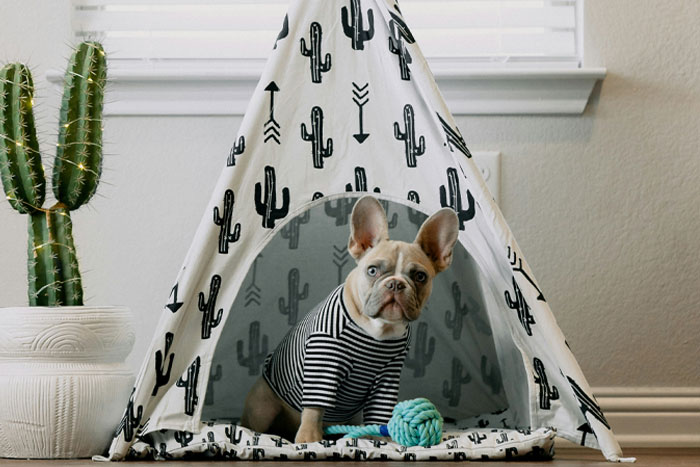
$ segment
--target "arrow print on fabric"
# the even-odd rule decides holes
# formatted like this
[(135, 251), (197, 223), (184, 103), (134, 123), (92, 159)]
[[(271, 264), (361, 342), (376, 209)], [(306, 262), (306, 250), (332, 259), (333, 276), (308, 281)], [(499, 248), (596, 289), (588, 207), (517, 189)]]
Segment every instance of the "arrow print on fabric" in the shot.
[(357, 83), (353, 82), (353, 100), (359, 108), (359, 125), (360, 129), (358, 134), (354, 134), (353, 137), (361, 144), (371, 135), (363, 132), (363, 107), (369, 102), (369, 98), (367, 97), (369, 93), (368, 87), (370, 83), (367, 83), (361, 87)]
[(183, 306), (183, 302), (178, 302), (177, 300), (178, 284), (175, 284), (171, 291), (171, 295), (173, 298), (173, 303), (169, 303), (165, 306), (173, 313), (175, 313)]
[(333, 245), (333, 263), (338, 269), (338, 282), (339, 284), (343, 282), (343, 278), (342, 271), (344, 267), (349, 261), (349, 254), (347, 246), (340, 247)]
[(281, 144), (279, 139), (280, 135), (280, 126), (274, 116), (274, 93), (280, 91), (280, 89), (274, 81), (271, 81), (264, 90), (270, 92), (270, 118), (264, 125), (264, 133), (265, 137), (264, 142), (266, 143), (272, 139), (279, 145)]
[[(545, 298), (543, 294), (535, 282), (526, 272), (523, 267), (522, 262), (522, 258), (517, 258), (517, 253), (508, 246), (508, 255), (510, 262), (514, 272), (520, 272), (531, 285), (537, 290), (538, 294), (537, 300), (540, 301), (546, 302)], [(516, 268), (516, 263), (518, 265)]]
[(257, 267), (258, 259), (262, 257), (260, 254), (256, 259), (253, 264), (253, 274), (251, 284), (246, 288), (245, 299), (245, 307), (247, 307), (253, 303), (259, 306), (262, 303), (260, 302), (261, 296), (261, 289), (256, 285), (256, 281)]

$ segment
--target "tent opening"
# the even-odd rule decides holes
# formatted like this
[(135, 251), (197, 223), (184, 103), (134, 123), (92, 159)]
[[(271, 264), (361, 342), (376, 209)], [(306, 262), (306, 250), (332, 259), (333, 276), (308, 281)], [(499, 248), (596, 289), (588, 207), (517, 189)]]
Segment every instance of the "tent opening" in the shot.
[[(343, 197), (319, 203), (288, 221), (258, 255), (239, 290), (216, 348), (205, 397), (202, 420), (237, 420), (242, 412), (245, 395), (261, 373), (262, 364), (288, 331), (342, 282), (356, 263), (347, 250), (351, 210), (357, 198)], [(467, 250), (458, 242), (451, 267), (435, 278), (432, 294), (418, 321), (412, 324), (412, 340), (401, 378), (400, 400), (424, 396), (433, 401), (447, 421), (458, 421), (479, 415), (505, 411), (510, 405), (504, 386), (504, 378), (515, 380), (526, 376), (521, 362), (515, 374), (503, 375), (501, 369), (504, 358), (520, 359), (510, 337), (510, 330), (493, 327), (488, 313), (498, 313), (500, 308), (484, 283), (483, 275)], [(381, 200), (387, 215), (391, 239), (412, 242), (427, 215), (413, 208), (391, 201)], [(527, 420), (510, 420), (512, 426), (527, 426)], [(527, 384), (521, 383), (523, 401), (527, 396)]]

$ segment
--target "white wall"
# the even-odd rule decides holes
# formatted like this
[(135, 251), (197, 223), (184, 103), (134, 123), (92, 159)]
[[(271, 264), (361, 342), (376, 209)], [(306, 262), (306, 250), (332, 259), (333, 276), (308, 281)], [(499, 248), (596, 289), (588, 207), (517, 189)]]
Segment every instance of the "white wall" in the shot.
[[(662, 2), (651, 0), (586, 0), (586, 55), (588, 64), (607, 66), (609, 76), (598, 86), (583, 116), (459, 117), (460, 127), (472, 150), (501, 150), (503, 154), (501, 206), (592, 386), (700, 387), (700, 153), (700, 2), (689, 0)], [(97, 197), (73, 216), (88, 305), (127, 304), (139, 317), (137, 350), (129, 361), (138, 366), (203, 211), (241, 119), (231, 117), (108, 117), (105, 123), (106, 152), (104, 180)], [(46, 69), (62, 69), (70, 52), (69, 0), (1, 0), (0, 5), (0, 62), (24, 61), (32, 66), (38, 89), (37, 100), (43, 149), (49, 157), (54, 149), (59, 96), (44, 79)], [(0, 305), (26, 305), (26, 219), (0, 201)]]

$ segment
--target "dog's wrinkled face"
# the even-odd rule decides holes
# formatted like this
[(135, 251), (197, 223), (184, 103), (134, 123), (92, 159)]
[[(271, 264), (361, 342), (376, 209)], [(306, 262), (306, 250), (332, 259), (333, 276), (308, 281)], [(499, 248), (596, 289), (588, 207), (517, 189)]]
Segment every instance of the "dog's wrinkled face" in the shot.
[(365, 300), (362, 312), (371, 318), (379, 318), (389, 321), (407, 320), (412, 321), (418, 318), (421, 310), (431, 291), (433, 279), (436, 273), (431, 261), (418, 245), (395, 241), (387, 240), (381, 242), (365, 254), (358, 263), (358, 268), (362, 273), (360, 284), (360, 294)]
[(349, 251), (359, 264), (353, 274), (353, 287), (362, 304), (362, 313), (369, 317), (391, 322), (416, 320), (430, 294), (434, 277), (449, 266), (459, 230), (458, 219), (451, 209), (442, 209), (426, 220), (413, 243), (389, 240), (387, 223), (384, 210), (375, 198), (367, 195), (358, 201), (352, 213), (352, 228), (349, 243)]

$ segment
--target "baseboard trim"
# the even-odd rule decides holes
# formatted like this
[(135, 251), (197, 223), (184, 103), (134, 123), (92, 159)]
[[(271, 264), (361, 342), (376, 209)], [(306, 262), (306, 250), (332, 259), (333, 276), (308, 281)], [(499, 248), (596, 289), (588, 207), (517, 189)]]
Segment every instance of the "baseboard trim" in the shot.
[[(676, 388), (650, 387), (600, 387), (593, 390), (596, 398), (622, 447), (700, 447), (700, 387)], [(559, 447), (577, 447), (574, 443), (560, 439), (556, 441)]]

